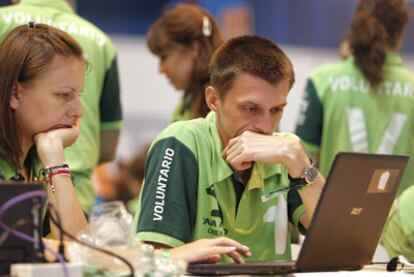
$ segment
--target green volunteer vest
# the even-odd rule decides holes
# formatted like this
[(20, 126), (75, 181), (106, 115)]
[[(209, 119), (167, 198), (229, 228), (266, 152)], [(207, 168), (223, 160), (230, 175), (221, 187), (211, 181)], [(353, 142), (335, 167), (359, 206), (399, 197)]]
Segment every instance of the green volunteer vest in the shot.
[(402, 180), (398, 194), (414, 183), (414, 74), (404, 67), (400, 55), (388, 52), (384, 69), (384, 82), (382, 87), (373, 91), (355, 64), (354, 58), (350, 58), (341, 62), (320, 67), (313, 71), (307, 85), (305, 95), (300, 107), (300, 112), (296, 133), (304, 142), (305, 146), (309, 152), (319, 154), (319, 167), (322, 175), (327, 176), (335, 155), (338, 151), (409, 155), (410, 160)]

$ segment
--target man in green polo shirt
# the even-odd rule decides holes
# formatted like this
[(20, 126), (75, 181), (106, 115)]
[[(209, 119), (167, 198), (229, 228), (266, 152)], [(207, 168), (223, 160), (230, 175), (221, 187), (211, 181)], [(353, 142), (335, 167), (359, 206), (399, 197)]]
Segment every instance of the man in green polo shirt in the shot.
[(291, 62), (279, 47), (269, 40), (255, 36), (246, 36), (229, 40), (216, 51), (210, 63), (211, 85), (206, 88), (206, 100), (212, 112), (205, 118), (173, 123), (158, 136), (152, 145), (147, 159), (145, 178), (136, 219), (138, 238), (157, 247), (175, 247), (202, 238), (213, 238), (219, 236), (227, 236), (249, 247), (253, 255), (247, 261), (286, 260), (291, 259), (290, 239), (288, 229), (288, 219), (302, 230), (308, 226), (324, 183), (323, 178), (309, 159), (297, 137), (288, 133), (273, 133), (280, 121), (289, 91), (294, 82), (294, 74)]
[(20, 0), (18, 4), (0, 8), (0, 41), (9, 32), (18, 25), (26, 24), (30, 21), (52, 25), (68, 33), (76, 39), (81, 46), (88, 63), (88, 69), (86, 73), (84, 90), (81, 99), (84, 113), (81, 123), (80, 135), (76, 143), (71, 147), (65, 150), (65, 155), (73, 173), (77, 195), (83, 210), (87, 213), (95, 201), (95, 193), (92, 183), (91, 174), (98, 163), (112, 160), (115, 155), (122, 119), (118, 75), (115, 49), (109, 37), (95, 26), (76, 14), (70, 5), (64, 0)]

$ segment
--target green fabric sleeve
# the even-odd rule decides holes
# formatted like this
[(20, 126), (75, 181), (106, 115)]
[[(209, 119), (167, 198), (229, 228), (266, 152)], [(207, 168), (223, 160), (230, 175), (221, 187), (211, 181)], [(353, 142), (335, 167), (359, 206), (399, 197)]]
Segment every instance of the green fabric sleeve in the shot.
[[(102, 94), (100, 101), (100, 117), (102, 123), (120, 122), (122, 119), (122, 111), (120, 97), (120, 92), (119, 79), (118, 74), (117, 61), (116, 56), (112, 62), (110, 67), (107, 71), (105, 77)], [(118, 125), (107, 125), (106, 128), (116, 127), (120, 127), (119, 123)]]
[[(168, 137), (155, 143), (151, 149), (148, 156), (145, 169), (145, 179), (139, 206), (139, 211), (137, 227), (138, 236), (140, 237), (142, 233), (147, 233), (151, 232), (165, 235), (185, 243), (192, 241), (193, 232), (195, 223), (197, 202), (198, 168), (198, 163), (193, 153), (181, 142), (173, 137)], [(152, 241), (152, 239), (145, 234), (145, 241)]]
[(185, 244), (185, 243), (173, 237), (161, 233), (151, 232), (141, 232), (137, 234), (137, 236), (141, 241), (148, 242), (153, 242), (166, 245), (171, 247), (173, 248), (181, 246)]
[(122, 128), (123, 124), (123, 122), (121, 121), (118, 121), (114, 122), (105, 122), (101, 124), (101, 131), (113, 131), (120, 130)]
[[(321, 143), (322, 132), (323, 122), (323, 107), (321, 102), (317, 94), (317, 92), (312, 80), (308, 80), (305, 92), (305, 97), (301, 105), (299, 118), (295, 133), (307, 144), (315, 145), (319, 146)], [(307, 150), (311, 152), (313, 151)]]

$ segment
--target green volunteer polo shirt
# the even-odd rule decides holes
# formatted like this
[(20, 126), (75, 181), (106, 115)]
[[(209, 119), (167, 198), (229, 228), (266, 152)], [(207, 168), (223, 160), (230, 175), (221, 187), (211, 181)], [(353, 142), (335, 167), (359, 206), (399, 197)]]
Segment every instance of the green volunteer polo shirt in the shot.
[[(0, 180), (5, 180), (22, 181), (23, 176), (21, 176), (19, 171), (14, 167), (2, 156), (0, 156)], [(27, 160), (29, 164), (30, 172), (30, 180), (28, 181), (35, 181), (39, 179), (40, 177), (40, 171), (42, 168), (42, 166), (36, 154), (35, 153), (34, 149), (31, 149), (30, 153), (29, 151), (29, 156)]]
[(356, 66), (353, 57), (338, 63), (322, 66), (312, 72), (306, 87), (305, 95), (300, 107), (300, 111), (296, 133), (303, 140), (305, 147), (308, 151), (319, 155), (319, 169), (323, 176), (327, 176), (335, 155), (338, 151), (409, 155), (410, 160), (400, 185), (399, 194), (414, 182), (414, 74), (403, 65), (402, 59), (398, 54), (389, 52), (386, 57), (384, 68), (384, 84), (374, 91)]
[(65, 150), (65, 156), (73, 174), (75, 187), (82, 209), (87, 213), (95, 201), (95, 193), (92, 184), (91, 174), (98, 162), (100, 149), (100, 132), (120, 130), (122, 123), (122, 117), (116, 57), (115, 49), (109, 37), (94, 25), (77, 15), (68, 3), (64, 0), (21, 0), (19, 4), (0, 8), (0, 41), (15, 27), (31, 21), (52, 25), (68, 33), (77, 40), (83, 49), (84, 55), (88, 62), (85, 78), (85, 86), (81, 97), (83, 112), (80, 128), (80, 135), (75, 144)]
[(404, 232), (405, 236), (412, 246), (411, 261), (414, 261), (414, 184), (401, 195), (400, 200), (400, 205), (399, 212)]
[(411, 186), (404, 191), (398, 199), (394, 203), (392, 208), (381, 238), (381, 243), (386, 249), (390, 257), (401, 255), (404, 255), (408, 260), (413, 261), (414, 259), (414, 197), (414, 186)]
[[(207, 117), (173, 123), (158, 136), (151, 147), (147, 161), (145, 179), (136, 215), (137, 237), (144, 241), (160, 243), (175, 247), (203, 238), (213, 238), (219, 236), (226, 236), (249, 246), (253, 254), (247, 261), (291, 260), (290, 237), (288, 230), (288, 219), (297, 227), (304, 210), (298, 191), (290, 191), (264, 201), (263, 197), (276, 190), (289, 187), (288, 170), (280, 164), (266, 164), (255, 161), (250, 178), (240, 198), (240, 202), (236, 206), (236, 195), (233, 182), (233, 170), (221, 156), (223, 148), (216, 125), (216, 114), (212, 111)], [(279, 136), (294, 136), (287, 133), (275, 134)], [(222, 258), (229, 263), (227, 257)]]

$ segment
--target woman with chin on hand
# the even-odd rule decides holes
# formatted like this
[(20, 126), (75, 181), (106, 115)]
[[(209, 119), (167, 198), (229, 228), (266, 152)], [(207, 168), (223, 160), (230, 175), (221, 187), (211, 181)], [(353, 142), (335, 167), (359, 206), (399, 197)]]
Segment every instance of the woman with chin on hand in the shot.
[[(64, 148), (74, 143), (79, 134), (79, 126), (82, 110), (80, 99), (80, 93), (83, 89), (86, 64), (81, 48), (74, 39), (67, 34), (53, 27), (42, 24), (31, 23), (15, 28), (0, 44), (0, 62), (2, 66), (0, 70), (0, 102), (1, 106), (0, 121), (0, 174), (5, 180), (27, 181), (40, 180), (44, 171), (47, 181), (47, 192), (49, 202), (54, 205), (62, 218), (63, 228), (71, 234), (75, 235), (87, 225), (86, 219), (79, 205), (71, 178), (70, 166), (65, 163)], [(55, 226), (51, 225), (52, 236), (57, 238), (58, 231)]]

